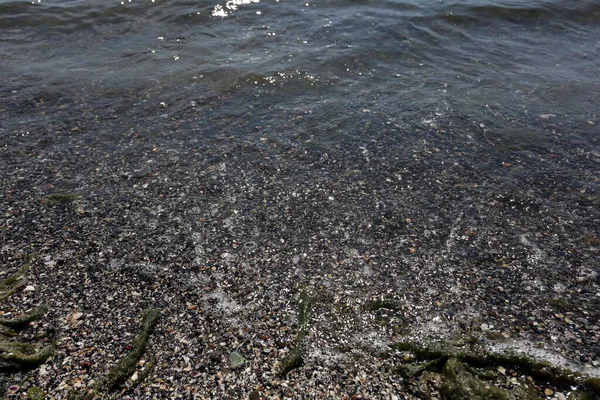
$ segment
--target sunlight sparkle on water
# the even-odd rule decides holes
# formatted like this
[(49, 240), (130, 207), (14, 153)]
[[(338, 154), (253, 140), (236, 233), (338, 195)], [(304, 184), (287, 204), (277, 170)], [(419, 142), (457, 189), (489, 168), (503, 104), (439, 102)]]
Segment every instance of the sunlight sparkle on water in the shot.
[[(240, 5), (244, 5), (253, 3), (257, 3), (261, 0), (230, 0), (226, 2), (225, 7), (221, 5), (216, 5), (213, 10), (212, 14), (213, 16), (226, 17), (230, 14), (231, 11), (236, 11)], [(259, 10), (256, 14), (262, 14)]]

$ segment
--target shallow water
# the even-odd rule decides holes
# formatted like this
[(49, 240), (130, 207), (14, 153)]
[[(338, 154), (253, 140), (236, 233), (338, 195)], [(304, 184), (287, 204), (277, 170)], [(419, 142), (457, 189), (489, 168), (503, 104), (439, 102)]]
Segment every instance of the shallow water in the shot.
[[(109, 109), (118, 108), (121, 115), (147, 119), (165, 107), (171, 115), (210, 101), (214, 96), (232, 94), (226, 112), (247, 119), (266, 119), (281, 128), (281, 114), (296, 112), (311, 117), (302, 129), (323, 135), (323, 145), (356, 146), (360, 136), (352, 131), (366, 110), (381, 116), (393, 127), (392, 136), (413, 129), (449, 129), (481, 136), (503, 148), (548, 150), (553, 146), (552, 129), (558, 128), (575, 143), (586, 146), (594, 136), (600, 105), (600, 4), (595, 1), (384, 1), (333, 1), (307, 2), (238, 0), (222, 3), (202, 1), (46, 1), (34, 2), (0, 1), (2, 40), (0, 47), (3, 73), (1, 109), (5, 127), (2, 131), (4, 142), (14, 128), (31, 122), (31, 130), (43, 121), (26, 111), (22, 101), (57, 97), (76, 106)], [(201, 136), (219, 132), (197, 132)], [(252, 137), (249, 131), (238, 134)]]

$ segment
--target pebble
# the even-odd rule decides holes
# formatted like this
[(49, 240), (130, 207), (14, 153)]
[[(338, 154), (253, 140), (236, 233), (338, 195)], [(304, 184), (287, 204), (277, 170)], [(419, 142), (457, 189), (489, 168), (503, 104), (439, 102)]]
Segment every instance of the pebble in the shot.
[(567, 400), (567, 398), (564, 394), (560, 392), (556, 392), (555, 394), (555, 398), (558, 400)]
[(250, 399), (248, 400), (261, 400), (265, 398), (261, 396), (260, 392), (255, 390), (250, 393), (248, 398)]
[(235, 352), (231, 352), (229, 356), (231, 364), (231, 367), (235, 369), (236, 368), (244, 364), (247, 360), (239, 353), (234, 351)]
[(218, 362), (221, 360), (222, 354), (221, 352), (217, 351), (213, 351), (208, 354), (208, 356), (209, 360), (213, 362)]

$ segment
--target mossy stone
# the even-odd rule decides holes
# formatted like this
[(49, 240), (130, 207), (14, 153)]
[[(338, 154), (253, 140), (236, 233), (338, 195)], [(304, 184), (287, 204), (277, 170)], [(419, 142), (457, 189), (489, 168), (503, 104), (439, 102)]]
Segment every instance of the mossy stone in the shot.
[(45, 392), (39, 387), (35, 386), (28, 389), (27, 394), (29, 400), (44, 400), (46, 397)]
[(232, 368), (235, 369), (241, 366), (246, 363), (247, 360), (239, 353), (234, 351), (230, 353), (229, 357), (231, 365)]

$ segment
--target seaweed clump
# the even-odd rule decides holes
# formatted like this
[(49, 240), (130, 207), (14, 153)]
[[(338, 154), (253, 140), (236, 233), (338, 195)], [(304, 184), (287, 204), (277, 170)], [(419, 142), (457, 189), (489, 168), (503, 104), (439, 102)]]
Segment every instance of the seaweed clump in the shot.
[[(21, 333), (30, 326), (31, 323), (41, 318), (46, 311), (47, 307), (42, 305), (34, 308), (19, 317), (11, 318), (0, 317), (0, 371), (7, 373), (23, 371), (29, 371), (36, 368), (47, 361), (47, 359), (54, 354), (56, 347), (54, 342), (42, 348), (42, 343), (27, 343), (21, 340)], [(12, 275), (0, 281), (0, 301), (3, 301), (24, 288), (27, 278), (27, 273), (35, 257), (31, 256), (22, 268)]]
[(127, 380), (131, 380), (134, 386), (143, 381), (148, 375), (154, 366), (154, 362), (150, 362), (137, 372), (137, 365), (145, 352), (150, 338), (158, 321), (160, 314), (160, 310), (153, 308), (144, 310), (141, 327), (141, 331), (134, 339), (131, 345), (131, 350), (112, 367), (104, 377), (100, 378), (94, 388), (87, 393), (75, 392), (70, 393), (70, 399), (92, 399), (101, 395), (105, 396), (118, 391), (124, 387)]
[(299, 309), (298, 311), (300, 328), (295, 337), (294, 343), (292, 348), (281, 364), (280, 376), (284, 376), (294, 369), (298, 368), (304, 364), (304, 350), (307, 334), (308, 336), (308, 326), (310, 309), (312, 304), (312, 301), (309, 294), (309, 292), (305, 287), (300, 294), (300, 298), (298, 303)]
[(65, 193), (56, 192), (48, 195), (46, 198), (48, 201), (56, 203), (68, 203), (77, 200), (81, 198), (81, 196), (73, 194), (69, 194)]
[[(0, 373), (8, 374), (31, 371), (43, 364), (56, 352), (56, 342), (44, 345), (45, 333), (36, 336), (40, 339), (39, 343), (23, 341), (22, 334), (34, 321), (39, 320), (45, 313), (48, 307), (41, 305), (32, 309), (20, 316), (12, 318), (0, 317)], [(15, 273), (0, 281), (0, 301), (4, 301), (25, 287), (30, 266), (36, 257), (30, 256), (24, 266)], [(0, 394), (5, 392), (4, 379), (2, 379), (2, 384), (0, 388)]]
[(395, 372), (399, 374), (409, 382), (413, 382), (415, 391), (424, 399), (440, 397), (444, 399), (470, 400), (485, 399), (508, 400), (529, 400), (540, 399), (545, 397), (536, 386), (535, 382), (557, 388), (567, 388), (576, 386), (581, 388), (571, 393), (579, 399), (596, 398), (600, 395), (600, 380), (556, 366), (544, 361), (535, 360), (527, 356), (510, 352), (506, 353), (490, 353), (480, 348), (475, 348), (477, 340), (472, 339), (463, 342), (471, 345), (466, 348), (456, 346), (451, 343), (443, 343), (431, 345), (421, 345), (409, 342), (399, 342), (394, 345), (394, 349), (405, 353), (405, 362), (395, 368)]
[[(142, 331), (134, 338), (131, 351), (118, 361), (116, 365), (112, 368), (101, 382), (99, 386), (99, 390), (105, 392), (113, 392), (117, 390), (124, 384), (126, 380), (134, 374), (137, 364), (145, 352), (148, 342), (157, 322), (160, 313), (158, 309), (149, 309), (145, 311), (142, 323)], [(151, 364), (144, 369), (149, 371)]]

